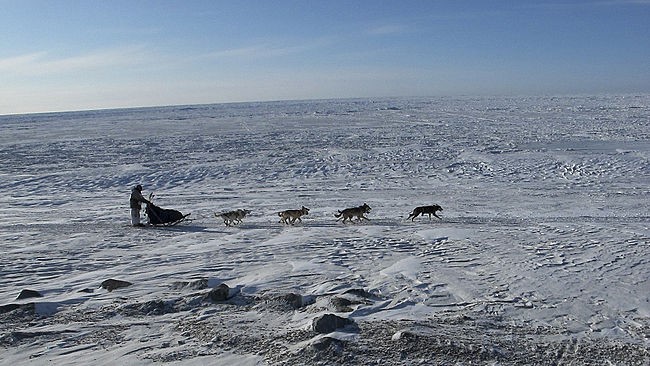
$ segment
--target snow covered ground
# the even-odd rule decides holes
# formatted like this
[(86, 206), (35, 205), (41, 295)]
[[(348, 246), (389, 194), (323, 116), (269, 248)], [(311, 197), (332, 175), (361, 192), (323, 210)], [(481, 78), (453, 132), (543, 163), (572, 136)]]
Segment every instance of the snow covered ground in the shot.
[[(161, 362), (188, 365), (339, 364), (354, 365), (477, 364), (650, 364), (650, 95), (602, 96), (522, 98), (429, 98), (252, 103), (0, 116), (0, 364), (145, 364)], [(169, 228), (134, 228), (129, 225), (129, 190), (140, 182), (158, 205), (191, 214), (192, 221)], [(333, 213), (365, 203), (371, 206), (370, 221), (352, 224), (337, 222)], [(441, 204), (443, 220), (418, 217), (414, 223), (405, 219), (415, 206)], [(252, 210), (241, 225), (228, 228), (213, 214), (239, 208)], [(316, 332), (313, 322), (328, 313), (351, 321), (333, 332)], [(290, 226), (278, 223), (277, 211), (310, 207), (302, 223)], [(127, 281), (132, 285), (108, 291), (100, 285), (107, 279)], [(222, 283), (229, 287), (226, 301), (211, 296)], [(25, 289), (37, 291), (42, 297), (16, 298)]]

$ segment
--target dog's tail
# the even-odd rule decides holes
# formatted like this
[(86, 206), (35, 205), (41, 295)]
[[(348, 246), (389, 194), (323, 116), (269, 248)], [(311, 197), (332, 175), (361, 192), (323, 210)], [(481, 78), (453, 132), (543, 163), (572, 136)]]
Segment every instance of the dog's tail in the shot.
[(411, 219), (411, 221), (415, 221), (414, 220), (419, 214), (415, 209), (414, 211), (410, 213), (407, 219), (407, 220)]

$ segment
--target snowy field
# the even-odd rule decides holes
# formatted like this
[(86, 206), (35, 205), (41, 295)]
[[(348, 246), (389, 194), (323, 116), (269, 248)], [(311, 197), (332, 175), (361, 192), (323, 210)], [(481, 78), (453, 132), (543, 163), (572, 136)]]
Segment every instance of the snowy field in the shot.
[[(649, 365), (650, 352), (650, 95), (520, 98), (436, 98), (252, 103), (0, 116), (0, 365), (76, 364), (291, 365), (536, 364)], [(129, 223), (128, 195), (135, 184), (143, 184), (145, 196), (154, 191), (156, 205), (191, 214), (192, 221), (169, 228), (132, 228)], [(370, 204), (369, 222), (343, 224), (332, 215), (341, 209)], [(413, 222), (405, 220), (414, 207), (433, 204), (443, 206), (442, 220), (419, 217)], [(252, 210), (239, 226), (227, 227), (213, 214), (240, 208)], [(277, 211), (309, 207), (311, 212), (295, 225), (279, 224)], [(317, 326), (327, 313), (341, 317), (328, 331)], [(131, 286), (108, 290), (101, 285), (108, 278), (128, 282)], [(43, 297), (18, 298), (22, 290), (34, 290)], [(218, 298), (220, 284), (228, 285), (226, 298)]]

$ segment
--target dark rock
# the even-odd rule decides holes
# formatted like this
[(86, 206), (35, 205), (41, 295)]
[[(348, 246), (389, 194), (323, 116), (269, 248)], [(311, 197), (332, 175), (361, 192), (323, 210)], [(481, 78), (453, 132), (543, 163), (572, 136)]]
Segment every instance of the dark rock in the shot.
[(301, 295), (293, 293), (289, 293), (289, 294), (282, 295), (274, 299), (277, 301), (281, 301), (287, 304), (294, 309), (298, 309), (302, 307), (303, 305), (303, 299)]
[(365, 298), (370, 298), (374, 297), (374, 295), (363, 289), (350, 289), (346, 291), (345, 290), (344, 294), (349, 294), (360, 297)]
[(20, 293), (17, 298), (17, 300), (29, 298), (39, 297), (43, 297), (38, 291), (26, 289), (23, 289)]
[(131, 316), (143, 316), (162, 315), (177, 312), (177, 311), (174, 307), (174, 301), (153, 300), (142, 303), (128, 304), (121, 307), (121, 311), (124, 315)]
[(353, 310), (349, 307), (354, 303), (350, 300), (345, 298), (339, 297), (332, 297), (330, 301), (336, 312), (349, 312)]
[(338, 329), (354, 323), (354, 321), (347, 318), (343, 318), (333, 314), (326, 314), (314, 319), (312, 323), (313, 330), (320, 334), (324, 334), (333, 332)]
[(126, 281), (111, 279), (107, 279), (109, 280), (106, 280), (101, 283), (101, 287), (109, 291), (110, 292), (116, 289), (121, 288), (127, 287), (132, 285), (132, 283)]
[(211, 301), (218, 302), (227, 300), (229, 297), (230, 289), (227, 285), (222, 283), (217, 287), (213, 289), (207, 294), (207, 298), (211, 300)]
[(21, 305), (19, 304), (6, 304), (8, 305), (4, 305), (0, 306), (0, 314), (6, 313), (12, 311), (21, 307)]
[(331, 349), (336, 352), (340, 352), (344, 347), (344, 343), (337, 339), (329, 337), (324, 337), (314, 342), (311, 346), (318, 351), (323, 351), (329, 349)]
[(305, 306), (309, 303), (309, 298), (306, 299), (301, 295), (293, 293), (286, 293), (288, 294), (276, 295), (265, 295), (256, 299), (259, 303), (254, 307), (266, 311), (271, 311), (288, 312), (296, 310)]
[(26, 315), (34, 314), (35, 312), (35, 303), (27, 303), (25, 304), (9, 304), (0, 306), (0, 314), (11, 312), (17, 310), (17, 312)]
[(181, 281), (173, 283), (171, 287), (172, 289), (177, 290), (189, 289), (196, 290), (202, 290), (208, 288), (208, 279), (198, 279), (200, 280), (190, 281), (192, 282), (185, 281)]

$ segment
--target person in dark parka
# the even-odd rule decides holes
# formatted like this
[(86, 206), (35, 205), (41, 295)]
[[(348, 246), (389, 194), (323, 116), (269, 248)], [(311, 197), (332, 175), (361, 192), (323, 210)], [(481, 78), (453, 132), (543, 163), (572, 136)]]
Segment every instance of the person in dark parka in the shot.
[(146, 226), (140, 222), (141, 203), (149, 204), (149, 201), (143, 197), (142, 192), (142, 186), (138, 184), (138, 185), (133, 188), (131, 192), (130, 200), (131, 216), (131, 222), (134, 227)]

